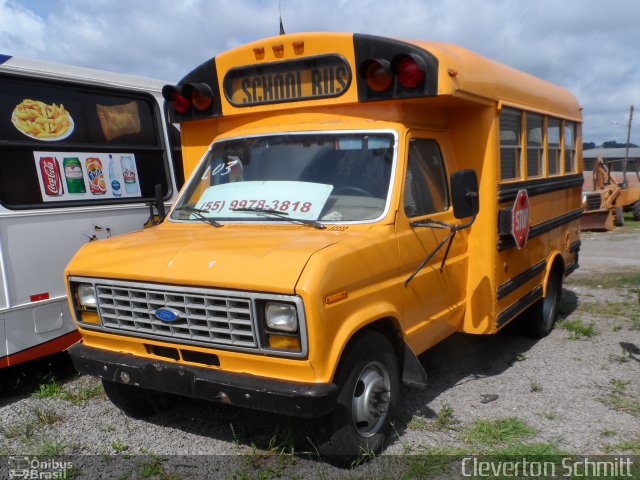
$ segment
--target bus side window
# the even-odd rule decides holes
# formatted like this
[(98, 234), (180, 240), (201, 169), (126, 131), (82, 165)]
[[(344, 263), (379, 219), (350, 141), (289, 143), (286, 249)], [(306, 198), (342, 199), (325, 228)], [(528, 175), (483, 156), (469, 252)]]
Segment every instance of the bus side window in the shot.
[(435, 141), (423, 139), (412, 139), (410, 145), (408, 167), (405, 181), (404, 202), (405, 213), (409, 217), (414, 217), (442, 211), (449, 207), (449, 200), (445, 172), (440, 149)]
[(500, 176), (501, 180), (506, 180), (517, 179), (521, 177), (521, 139), (522, 125), (521, 112), (516, 110), (508, 109), (504, 109), (500, 117)]

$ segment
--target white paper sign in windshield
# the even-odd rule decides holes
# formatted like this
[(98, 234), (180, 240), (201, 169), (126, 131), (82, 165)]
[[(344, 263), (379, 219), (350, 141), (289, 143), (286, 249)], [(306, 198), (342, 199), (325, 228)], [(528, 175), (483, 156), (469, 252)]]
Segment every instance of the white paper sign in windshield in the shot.
[(210, 212), (213, 216), (223, 218), (245, 218), (255, 214), (237, 211), (236, 209), (259, 209), (273, 210), (297, 219), (317, 220), (333, 188), (331, 185), (306, 182), (284, 181), (248, 181), (223, 184), (209, 187), (198, 201), (195, 207), (206, 212)]

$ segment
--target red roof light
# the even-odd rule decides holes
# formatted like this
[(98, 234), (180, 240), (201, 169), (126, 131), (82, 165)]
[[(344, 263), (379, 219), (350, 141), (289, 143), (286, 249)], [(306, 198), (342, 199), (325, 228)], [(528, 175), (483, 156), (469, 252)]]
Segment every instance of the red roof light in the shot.
[(418, 64), (418, 62), (412, 56), (407, 56), (398, 62), (396, 70), (398, 81), (403, 88), (414, 88), (420, 86), (424, 81), (426, 76), (424, 67)]
[(192, 104), (191, 100), (185, 97), (176, 90), (173, 95), (172, 100), (174, 107), (175, 111), (179, 113), (185, 113), (190, 110)]

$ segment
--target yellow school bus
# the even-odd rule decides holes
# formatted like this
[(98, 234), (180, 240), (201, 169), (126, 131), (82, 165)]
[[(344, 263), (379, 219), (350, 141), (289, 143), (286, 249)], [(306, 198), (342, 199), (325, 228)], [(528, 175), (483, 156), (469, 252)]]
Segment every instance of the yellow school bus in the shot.
[(341, 33), (297, 33), (268, 38), (224, 52), (191, 71), (177, 84), (163, 87), (172, 121), (180, 123), (185, 170), (190, 177), (168, 217), (157, 227), (85, 245), (66, 268), (69, 299), (83, 341), (69, 350), (79, 371), (101, 376), (108, 397), (127, 414), (140, 417), (174, 405), (180, 395), (317, 420), (316, 445), (322, 454), (351, 456), (383, 449), (402, 383), (425, 385), (426, 377), (417, 356), (455, 332), (493, 335), (518, 316), (529, 333), (541, 338), (552, 330), (564, 277), (578, 267), (582, 175), (580, 104), (569, 91), (454, 45)]

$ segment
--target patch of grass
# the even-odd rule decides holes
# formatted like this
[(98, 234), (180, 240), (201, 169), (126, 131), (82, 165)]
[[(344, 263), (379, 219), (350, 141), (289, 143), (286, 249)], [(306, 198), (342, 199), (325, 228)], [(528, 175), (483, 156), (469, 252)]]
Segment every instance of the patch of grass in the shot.
[(640, 455), (640, 436), (627, 440), (618, 443), (607, 447), (614, 448), (614, 451), (620, 452), (624, 452), (628, 451), (635, 455)]
[(559, 323), (559, 328), (566, 330), (570, 332), (569, 338), (573, 340), (579, 339), (583, 337), (593, 337), (596, 333), (592, 322), (585, 326), (581, 318), (576, 318), (571, 320), (565, 320)]
[(15, 423), (7, 425), (0, 425), (0, 432), (6, 439), (20, 439), (24, 443), (28, 443), (34, 436), (37, 424), (36, 420), (30, 419), (24, 419)]
[(65, 418), (57, 412), (51, 408), (35, 406), (32, 410), (36, 418), (39, 425), (44, 426), (48, 425), (52, 425)]
[(503, 444), (507, 444), (533, 435), (537, 432), (518, 417), (506, 417), (501, 419), (489, 420), (479, 419), (473, 422), (463, 433), (464, 441), (469, 444), (478, 445), (497, 446)]
[(440, 431), (447, 430), (457, 423), (457, 421), (454, 416), (454, 410), (452, 406), (446, 402), (442, 402), (441, 408), (438, 412), (436, 417), (433, 423), (433, 428)]
[(161, 461), (157, 458), (152, 458), (151, 460), (143, 462), (137, 466), (137, 478), (145, 479), (153, 477), (160, 476), (164, 474), (164, 470), (162, 466)]
[(38, 398), (44, 399), (47, 398), (53, 398), (62, 399), (73, 403), (79, 405), (92, 398), (102, 397), (104, 393), (101, 383), (96, 380), (91, 385), (85, 386), (72, 390), (65, 389), (55, 378), (47, 375), (34, 394)]
[(628, 384), (631, 382), (619, 379), (614, 378), (610, 380), (610, 384), (614, 392), (623, 392)]
[(425, 417), (419, 416), (413, 416), (409, 422), (408, 421), (407, 427), (414, 430), (428, 430), (429, 426), (429, 422)]
[(448, 475), (451, 471), (451, 467), (459, 464), (459, 460), (469, 453), (464, 449), (453, 447), (440, 447), (424, 446), (419, 449), (418, 455), (410, 455), (403, 458), (407, 461), (407, 469), (402, 475), (401, 479), (428, 478), (448, 478)]
[(614, 289), (635, 288), (640, 284), (640, 270), (630, 270), (619, 272), (599, 272), (596, 274), (585, 276), (574, 275), (569, 277), (566, 281), (566, 285), (584, 286), (594, 288)]
[(86, 386), (80, 388), (75, 391), (65, 391), (65, 396), (64, 394), (63, 399), (70, 401), (75, 404), (79, 405), (91, 399), (96, 398), (100, 398), (105, 396), (104, 391), (102, 384), (98, 382), (94, 384)]
[(123, 442), (119, 440), (118, 440), (111, 442), (111, 446), (114, 451), (118, 454), (124, 453), (125, 451), (129, 449), (128, 445), (127, 445)]
[(614, 393), (600, 399), (602, 402), (611, 408), (617, 411), (625, 412), (635, 416), (640, 416), (640, 400), (633, 399)]
[(615, 436), (617, 432), (615, 430), (609, 429), (605, 429), (600, 432), (600, 435), (604, 437), (608, 437)]
[(114, 426), (110, 424), (105, 423), (100, 425), (100, 430), (107, 433), (113, 432), (115, 429), (115, 427)]
[(542, 391), (542, 387), (540, 383), (536, 381), (532, 381), (530, 385), (530, 391), (533, 392), (540, 392)]
[(482, 452), (483, 455), (492, 456), (525, 457), (529, 460), (552, 455), (559, 456), (568, 454), (568, 453), (559, 449), (555, 444), (547, 443), (518, 443), (520, 442), (502, 447), (492, 448)]
[(60, 398), (64, 393), (64, 389), (57, 381), (52, 375), (47, 375), (39, 385), (37, 389), (34, 393), (35, 397), (43, 399), (48, 398)]
[(69, 444), (64, 441), (56, 439), (51, 439), (45, 441), (38, 446), (36, 454), (43, 456), (59, 456), (65, 454)]
[(632, 321), (633, 327), (637, 330), (638, 326), (635, 321), (640, 315), (640, 304), (634, 300), (629, 300), (625, 301), (611, 301), (582, 303), (579, 309), (581, 312), (588, 313), (595, 316), (601, 316), (611, 318), (624, 318)]
[(440, 410), (436, 413), (436, 417), (432, 420), (426, 418), (421, 416), (416, 416), (412, 417), (407, 426), (412, 429), (417, 430), (445, 431), (453, 428), (459, 421), (454, 417), (454, 410), (452, 406), (446, 402), (442, 402)]
[(558, 418), (558, 416), (556, 412), (550, 410), (544, 413), (544, 417), (549, 420), (554, 420)]

